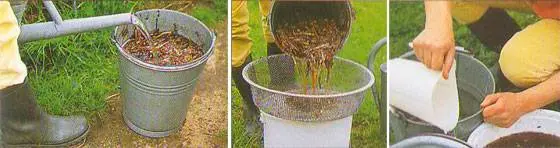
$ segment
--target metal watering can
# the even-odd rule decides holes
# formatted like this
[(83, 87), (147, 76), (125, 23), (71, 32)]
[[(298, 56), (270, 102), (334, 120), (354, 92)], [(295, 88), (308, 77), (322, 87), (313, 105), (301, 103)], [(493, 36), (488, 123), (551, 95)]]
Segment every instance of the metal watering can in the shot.
[[(53, 2), (49, 0), (44, 0), (43, 3), (49, 14), (52, 19), (52, 21), (40, 23), (22, 25), (20, 28), (21, 31), (18, 39), (18, 43), (21, 44), (33, 41), (58, 37), (78, 33), (92, 31), (109, 27), (112, 27), (125, 24), (132, 24), (136, 18), (130, 13), (126, 13), (111, 15), (77, 19), (63, 20), (55, 6)], [(12, 8), (20, 24), (22, 21), (22, 17), (25, 11), (26, 7), (26, 1), (11, 1)]]
[[(382, 135), (386, 135), (386, 105), (388, 104), (386, 96), (387, 90), (387, 64), (383, 64), (380, 66), (381, 80), (380, 78), (381, 83), (380, 87), (381, 87), (380, 92), (378, 93), (376, 88), (376, 84), (373, 85), (371, 89), (374, 97), (374, 101), (377, 107), (377, 110), (379, 114), (379, 131), (380, 129)], [(374, 66), (375, 59), (380, 50), (379, 49), (384, 46), (387, 42), (387, 38), (385, 37), (376, 42), (374, 46), (372, 48), (369, 55), (368, 60), (367, 67), (372, 73), (376, 70)]]

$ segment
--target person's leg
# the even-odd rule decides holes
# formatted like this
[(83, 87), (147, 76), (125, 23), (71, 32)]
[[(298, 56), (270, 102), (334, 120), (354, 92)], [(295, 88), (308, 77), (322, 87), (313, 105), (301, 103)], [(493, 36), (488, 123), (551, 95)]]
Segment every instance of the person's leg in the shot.
[(89, 130), (86, 118), (82, 116), (70, 116), (66, 117), (50, 116), (40, 108), (37, 104), (33, 93), (26, 81), (22, 84), (17, 84), (0, 90), (0, 118), (2, 134), (2, 139), (5, 145), (10, 146), (40, 147), (43, 146), (68, 146), (82, 141), (86, 136)]
[(88, 125), (85, 117), (62, 117), (50, 116), (43, 112), (37, 104), (35, 100), (34, 95), (25, 80), (27, 72), (26, 67), (21, 60), (18, 49), (17, 40), (20, 31), (17, 20), (11, 9), (10, 4), (6, 1), (0, 1), (0, 97), (0, 126), (2, 146), (22, 146), (26, 147), (49, 146), (66, 146), (78, 142), (86, 136), (88, 129)]
[(231, 34), (232, 38), (232, 67), (240, 67), (245, 61), (250, 54), (251, 53), (252, 41), (249, 35), (250, 26), (249, 25), (249, 12), (247, 6), (247, 1), (232, 1), (232, 15), (231, 26), (232, 30)]
[[(455, 2), (453, 6), (453, 16), (459, 23), (467, 25), (472, 33), (487, 47), (496, 53), (500, 53), (503, 46), (516, 32), (520, 31), (520, 28), (516, 22), (502, 9), (497, 7), (516, 7), (510, 2), (506, 2), (502, 3), (498, 2), (487, 2), (483, 3), (469, 2)], [(504, 91), (516, 88), (505, 78), (498, 64), (491, 68), (497, 82), (497, 91)], [(489, 7), (491, 6), (496, 6), (496, 7)]]
[(262, 128), (260, 123), (259, 120), (259, 110), (254, 103), (252, 94), (250, 86), (244, 79), (242, 75), (243, 68), (252, 61), (251, 57), (249, 56), (248, 56), (244, 63), (239, 67), (232, 67), (232, 80), (234, 81), (235, 85), (243, 100), (244, 107), (243, 108), (243, 115), (245, 123), (245, 129), (248, 134), (253, 134), (257, 135), (261, 132)]
[[(489, 8), (479, 20), (468, 25), (468, 26), (471, 31), (484, 45), (492, 50), (497, 53), (500, 53), (502, 48), (506, 43), (513, 35), (521, 30), (517, 23), (502, 9), (496, 8)], [(498, 64), (492, 69), (495, 75), (497, 82), (498, 91), (510, 91), (515, 88), (511, 82), (505, 77)]]
[(527, 27), (513, 36), (504, 46), (501, 52), (499, 63), (504, 74), (515, 86), (522, 88), (527, 88), (535, 85), (549, 78), (553, 74), (560, 71), (560, 20), (544, 19)]
[(9, 2), (5, 1), (0, 1), (0, 65), (0, 89), (10, 86), (23, 83), (24, 80), (27, 74), (27, 70), (25, 64), (21, 60), (18, 48), (17, 39), (19, 35), (20, 31), (15, 15), (14, 15)]
[[(268, 62), (269, 70), (271, 79), (271, 83), (281, 89), (285, 88), (293, 83), (295, 79), (294, 76), (294, 65), (291, 61), (287, 63), (285, 60), (277, 59), (269, 59)], [(270, 12), (272, 0), (259, 0), (259, 4), (261, 15), (261, 21), (263, 32), (264, 37), (267, 43), (267, 56), (277, 55), (280, 54), (284, 54), (275, 42), (274, 38), (270, 30), (268, 17), (267, 17)]]
[(502, 48), (505, 44), (513, 35), (521, 30), (519, 26), (505, 11), (505, 10), (497, 8), (489, 8), (480, 19), (468, 25), (469, 28), (474, 35), (487, 47), (491, 49), (497, 53), (500, 53)]
[(252, 97), (252, 93), (249, 85), (243, 78), (242, 73), (243, 69), (246, 65), (252, 61), (251, 58), (250, 52), (252, 44), (252, 41), (249, 37), (249, 14), (247, 6), (247, 1), (232, 1), (232, 78), (234, 82), (236, 87), (241, 95), (244, 104), (243, 115), (245, 123), (245, 129), (248, 134), (259, 134), (261, 130), (260, 122), (258, 121), (259, 117), (259, 111), (253, 101)]

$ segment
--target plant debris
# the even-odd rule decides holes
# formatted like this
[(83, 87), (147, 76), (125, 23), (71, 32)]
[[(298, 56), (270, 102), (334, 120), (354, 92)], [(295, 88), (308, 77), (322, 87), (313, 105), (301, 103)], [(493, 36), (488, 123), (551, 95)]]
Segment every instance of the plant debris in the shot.
[(191, 40), (187, 38), (170, 31), (165, 32), (161, 32), (157, 30), (151, 33), (150, 32), (151, 40), (147, 39), (147, 38), (137, 26), (131, 39), (124, 45), (125, 51), (138, 59), (147, 63), (156, 65), (161, 66), (172, 66), (183, 65), (202, 57), (203, 53), (202, 47)]
[(343, 40), (346, 33), (341, 30), (333, 19), (313, 19), (300, 21), (293, 24), (287, 23), (280, 25), (276, 31), (275, 38), (278, 45), (283, 52), (293, 57), (297, 60), (300, 59), (307, 65), (306, 73), (311, 75), (311, 79), (312, 89), (320, 87), (317, 85), (319, 80), (318, 76), (320, 71), (324, 68), (328, 72), (332, 66), (334, 56), (337, 50), (342, 47)]

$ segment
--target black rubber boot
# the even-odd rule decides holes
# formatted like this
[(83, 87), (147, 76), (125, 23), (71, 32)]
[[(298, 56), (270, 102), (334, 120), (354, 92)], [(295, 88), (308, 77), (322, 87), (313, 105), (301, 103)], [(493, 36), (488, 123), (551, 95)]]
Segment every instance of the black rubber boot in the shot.
[(513, 35), (521, 30), (519, 26), (503, 9), (495, 8), (489, 8), (481, 18), (477, 21), (469, 25), (468, 26), (472, 33), (487, 47), (500, 54), (502, 48), (506, 43)]
[(247, 134), (254, 135), (260, 135), (262, 132), (262, 126), (259, 121), (260, 113), (258, 109), (254, 103), (251, 90), (249, 84), (243, 79), (242, 72), (244, 67), (252, 61), (250, 54), (243, 64), (239, 67), (232, 67), (232, 78), (234, 81), (235, 85), (242, 97), (244, 105), (243, 111), (243, 115), (245, 123), (245, 130)]
[(267, 46), (267, 56), (275, 55), (279, 54), (283, 54), (283, 53), (278, 46), (274, 43), (268, 43)]
[[(476, 22), (471, 24), (468, 26), (471, 31), (486, 47), (491, 48), (495, 52), (499, 54), (502, 48), (513, 35), (521, 30), (517, 23), (502, 9), (496, 8), (489, 8), (485, 14)], [(499, 64), (495, 64), (491, 70), (496, 80), (496, 86), (498, 92), (504, 92), (519, 91), (503, 74), (499, 68)]]
[(0, 90), (0, 124), (2, 132), (2, 138), (4, 147), (63, 147), (78, 143), (86, 137), (89, 127), (85, 118), (81, 116), (58, 117), (48, 115), (40, 109), (36, 103), (34, 96), (26, 81), (24, 83), (8, 87)]

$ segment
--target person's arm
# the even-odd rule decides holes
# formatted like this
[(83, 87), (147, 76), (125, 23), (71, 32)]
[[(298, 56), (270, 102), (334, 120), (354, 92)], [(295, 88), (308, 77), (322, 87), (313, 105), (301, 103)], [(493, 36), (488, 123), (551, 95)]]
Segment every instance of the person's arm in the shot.
[(522, 115), (540, 108), (559, 100), (560, 98), (560, 72), (556, 72), (552, 77), (541, 83), (528, 89), (518, 93), (498, 93), (491, 95), (487, 96), (480, 106), (485, 109), (483, 109), (483, 114), (485, 122), (488, 122), (496, 125), (500, 127), (509, 127), (515, 123)]
[(425, 0), (425, 6), (426, 20), (424, 29), (413, 41), (413, 47), (416, 55), (420, 61), (424, 63), (428, 68), (436, 70), (442, 70), (442, 76), (446, 79), (453, 63), (455, 53), (454, 46), (455, 48), (453, 26), (451, 12), (451, 1), (435, 1)]

